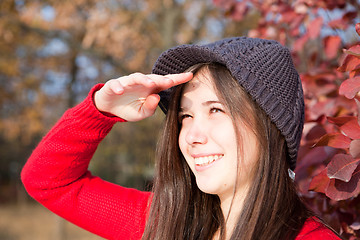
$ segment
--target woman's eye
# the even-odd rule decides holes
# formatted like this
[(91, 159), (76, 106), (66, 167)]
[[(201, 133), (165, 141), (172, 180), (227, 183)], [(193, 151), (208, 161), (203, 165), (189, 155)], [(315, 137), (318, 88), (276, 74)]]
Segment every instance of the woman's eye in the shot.
[(212, 113), (224, 112), (222, 109), (218, 108), (211, 108), (210, 111)]
[(179, 116), (179, 122), (181, 123), (184, 119), (189, 118), (193, 117), (192, 116), (188, 114), (183, 114)]

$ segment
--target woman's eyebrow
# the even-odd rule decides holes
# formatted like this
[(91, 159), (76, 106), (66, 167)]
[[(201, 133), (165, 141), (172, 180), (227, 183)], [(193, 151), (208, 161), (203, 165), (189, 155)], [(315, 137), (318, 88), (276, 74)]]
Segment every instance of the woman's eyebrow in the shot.
[[(222, 102), (218, 100), (210, 100), (206, 101), (202, 103), (201, 104), (201, 105), (206, 106), (213, 104), (222, 104)], [(180, 106), (179, 109), (179, 111), (184, 111), (188, 109), (186, 106)]]
[[(201, 105), (206, 106), (208, 106), (212, 104), (222, 104), (222, 102), (218, 100), (209, 100), (207, 101), (206, 101), (202, 103), (201, 104)], [(185, 106), (180, 106), (178, 111), (179, 113), (182, 112), (187, 111), (189, 108)]]
[(207, 106), (213, 104), (221, 104), (223, 103), (218, 100), (208, 100), (210, 101), (206, 101), (202, 103), (202, 105)]

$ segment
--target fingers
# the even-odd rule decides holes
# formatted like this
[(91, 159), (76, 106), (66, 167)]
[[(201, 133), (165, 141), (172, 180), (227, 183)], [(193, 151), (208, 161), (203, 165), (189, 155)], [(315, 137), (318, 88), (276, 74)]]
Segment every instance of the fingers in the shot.
[(156, 85), (156, 89), (159, 91), (162, 91), (172, 87), (178, 85), (185, 83), (189, 81), (193, 78), (193, 74), (191, 72), (187, 72), (187, 73), (174, 74), (164, 75), (166, 76), (151, 74), (153, 75), (147, 75), (148, 77), (154, 81)]
[(193, 74), (190, 72), (187, 73), (174, 74), (164, 75), (166, 76), (161, 75), (151, 74), (147, 75), (140, 73), (134, 73), (127, 76), (121, 77), (114, 80), (118, 83), (113, 85), (112, 89), (115, 93), (120, 94), (124, 91), (125, 88), (138, 88), (135, 86), (142, 86), (148, 89), (153, 89), (154, 91), (149, 92), (156, 93), (177, 85), (185, 83), (193, 78)]
[(146, 109), (147, 110), (149, 115), (152, 115), (155, 111), (157, 107), (160, 100), (160, 96), (157, 94), (150, 94), (146, 99), (143, 105), (144, 109)]
[(109, 86), (110, 87), (106, 88), (107, 94), (109, 94), (109, 95), (113, 93), (120, 95), (121, 94), (124, 92), (124, 89), (122, 85), (119, 81), (115, 79), (116, 80), (110, 80), (108, 84)]
[(193, 75), (192, 73), (171, 74), (165, 76), (152, 74), (148, 75), (139, 73), (135, 73), (130, 75), (110, 80), (105, 83), (104, 87), (95, 93), (94, 98), (95, 105), (100, 111), (113, 114), (129, 121), (137, 121), (153, 115), (157, 107), (160, 100), (158, 93), (161, 91), (186, 82), (192, 79)]
[(127, 84), (141, 84), (147, 87), (153, 87), (156, 85), (159, 89), (159, 87), (163, 87), (167, 88), (184, 83), (192, 79), (193, 75), (193, 73), (189, 72), (185, 73), (174, 74), (164, 75), (166, 76), (161, 75), (151, 74), (147, 75), (139, 73), (135, 73), (128, 76), (128, 80)]
[(146, 88), (154, 88), (156, 84), (155, 83), (149, 76), (141, 73), (134, 73), (127, 76), (120, 78), (119, 79), (119, 80), (124, 87), (130, 87), (138, 85), (144, 86)]
[(171, 74), (164, 76), (167, 77), (173, 80), (173, 81), (175, 85), (173, 86), (185, 83), (189, 81), (193, 78), (193, 73), (191, 72), (187, 72), (185, 73), (175, 74)]

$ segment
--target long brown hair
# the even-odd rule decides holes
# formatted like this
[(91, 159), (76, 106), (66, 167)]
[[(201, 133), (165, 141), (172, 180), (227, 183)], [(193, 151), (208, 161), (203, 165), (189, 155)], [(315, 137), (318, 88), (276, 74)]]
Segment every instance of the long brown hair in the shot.
[[(253, 131), (259, 142), (259, 159), (254, 168), (254, 178), (237, 221), (236, 227), (227, 231), (232, 231), (230, 239), (294, 239), (306, 220), (311, 214), (307, 209), (298, 196), (293, 181), (288, 174), (288, 165), (286, 159), (286, 146), (284, 138), (279, 131), (262, 110), (240, 86), (225, 67), (219, 64), (212, 63), (197, 65), (190, 70), (197, 74), (208, 73), (214, 84), (216, 93), (231, 115), (235, 128), (239, 130), (240, 124), (244, 124)], [(142, 239), (211, 239), (218, 230), (220, 230), (220, 237), (224, 239), (226, 222), (222, 212), (218, 196), (204, 193), (198, 189), (194, 176), (183, 157), (179, 149), (178, 138), (181, 126), (178, 120), (178, 112), (183, 86), (178, 86), (173, 93), (162, 134), (158, 144), (156, 169), (153, 188), (153, 197), (149, 206), (149, 214), (144, 234)], [(242, 136), (237, 130), (239, 153), (247, 150), (242, 148)]]

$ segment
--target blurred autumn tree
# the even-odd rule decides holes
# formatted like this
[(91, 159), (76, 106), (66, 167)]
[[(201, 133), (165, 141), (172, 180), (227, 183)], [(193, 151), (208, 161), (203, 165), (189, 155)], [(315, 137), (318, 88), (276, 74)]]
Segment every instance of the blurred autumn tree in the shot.
[[(94, 84), (137, 71), (148, 73), (156, 59), (162, 51), (172, 46), (185, 43), (211, 41), (222, 37), (232, 31), (240, 35), (244, 28), (249, 30), (250, 26), (234, 27), (231, 21), (224, 19), (220, 11), (211, 2), (198, 0), (154, 0), (150, 1), (130, 0), (117, 1), (113, 0), (74, 0), (70, 1), (36, 0), (1, 0), (0, 5), (0, 158), (0, 202), (16, 198), (23, 200), (25, 195), (19, 180), (19, 173), (23, 164), (41, 138), (62, 114), (68, 108), (82, 100)], [(127, 123), (116, 126), (99, 148), (91, 165), (92, 171), (110, 181), (143, 189), (152, 175), (152, 160), (158, 132), (163, 116), (159, 112), (152, 119), (134, 124)]]
[(360, 44), (359, 40), (360, 30), (360, 24), (356, 25), (359, 21), (360, 3), (356, 0), (317, 0), (293, 0), (289, 1), (275, 0), (212, 0), (216, 5), (223, 10), (226, 16), (236, 22), (242, 23), (248, 14), (259, 15), (254, 27), (246, 34), (251, 37), (257, 37), (277, 40), (291, 49), (296, 67), (300, 73), (304, 89), (306, 109), (305, 125), (296, 172), (296, 179), (302, 195), (311, 208), (328, 222), (347, 239), (358, 239), (360, 235), (360, 135), (360, 106), (359, 102), (360, 78)]

